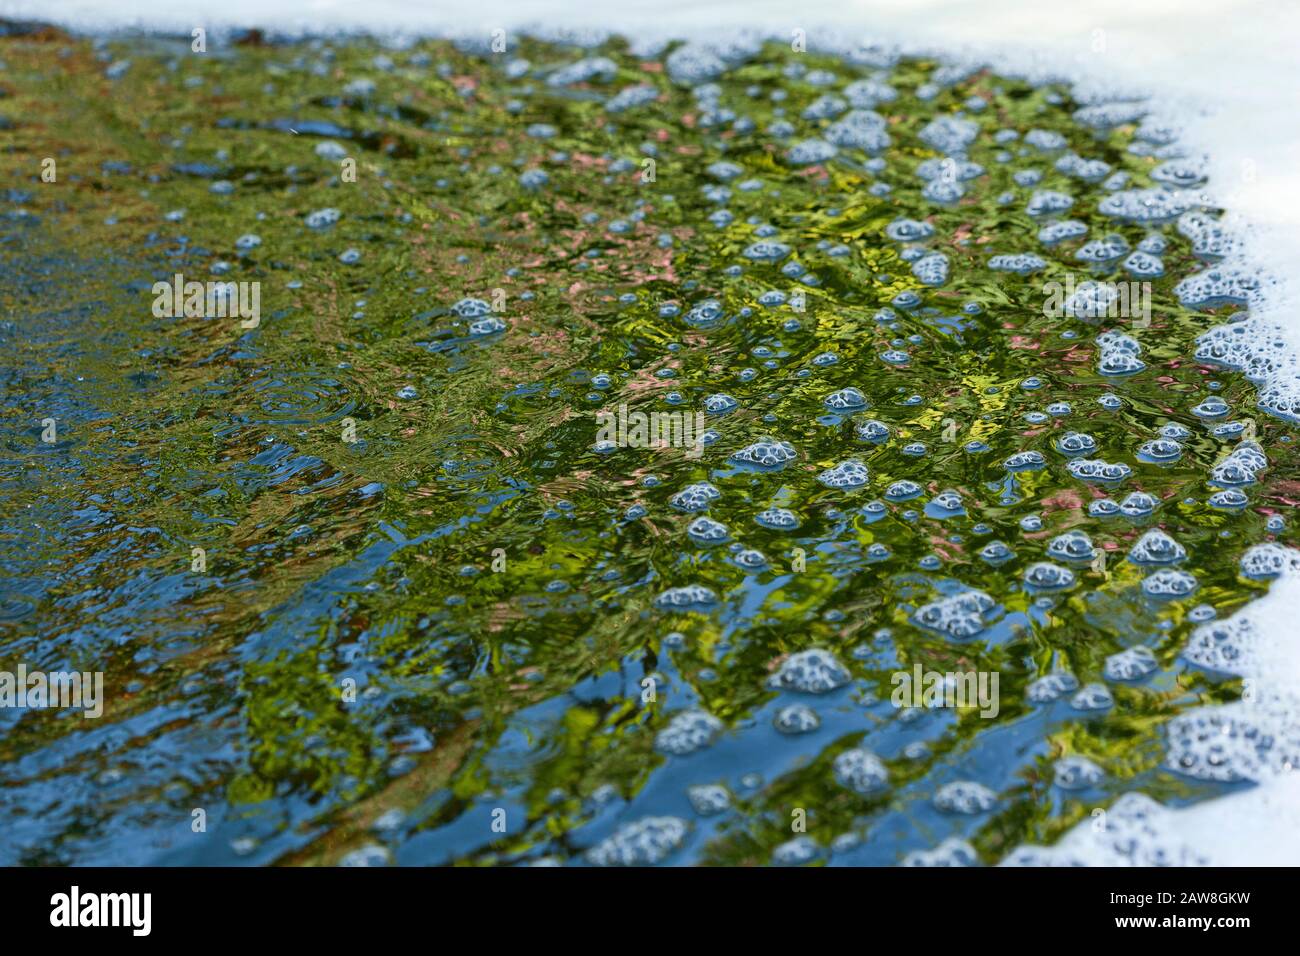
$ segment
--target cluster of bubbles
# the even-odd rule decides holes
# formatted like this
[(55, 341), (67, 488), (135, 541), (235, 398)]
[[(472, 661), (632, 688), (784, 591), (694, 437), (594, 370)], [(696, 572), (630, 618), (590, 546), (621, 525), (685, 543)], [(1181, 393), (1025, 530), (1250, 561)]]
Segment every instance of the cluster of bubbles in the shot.
[[(625, 608), (673, 634), (658, 644), (666, 704), (638, 726), (681, 796), (670, 812), (650, 805), (588, 846), (584, 859), (596, 866), (656, 864), (684, 854), (739, 808), (728, 787), (694, 773), (714, 750), (764, 738), (826, 753), (810, 765), (824, 789), (871, 810), (917, 775), (899, 768), (926, 759), (925, 812), (941, 814), (943, 840), (896, 855), (906, 865), (976, 865), (979, 825), (1011, 800), (1013, 766), (952, 773), (934, 756), (917, 707), (886, 713), (866, 731), (842, 717), (874, 706), (884, 672), (929, 657), (1024, 671), (1022, 708), (1044, 736), (1065, 721), (1099, 721), (1175, 669), (1169, 633), (1185, 620), (1199, 624), (1182, 655), (1194, 666), (1230, 672), (1251, 654), (1247, 632), (1192, 599), (1295, 570), (1295, 553), (1276, 543), (1202, 545), (1246, 528), (1270, 461), (1231, 405), (1179, 365), (1190, 359), (1241, 372), (1260, 385), (1261, 408), (1300, 420), (1300, 372), (1277, 345), (1276, 328), (1250, 315), (1268, 282), (1244, 264), (1204, 188), (1206, 171), (1144, 102), (1047, 85), (1018, 88), (967, 63), (930, 66), (882, 48), (850, 45), (808, 67), (796, 55), (773, 61), (758, 35), (741, 34), (647, 49), (534, 43), (536, 62), (458, 43), (485, 79), (428, 128), (502, 148), (451, 147), (431, 191), (488, 231), (487, 208), (506, 210), (549, 274), (512, 263), (508, 311), (480, 289), (448, 292), (427, 315), (430, 359), (455, 370), (494, 350), (524, 362), (588, 323), (603, 334), (587, 368), (546, 369), (481, 410), (513, 435), (549, 429), (540, 464), (513, 485), (546, 500), (535, 534), (588, 543), (580, 520), (608, 508), (596, 578), (546, 581), (527, 614), (574, 607)], [(1288, 739), (1262, 742), (1262, 724), (1238, 712), (1185, 711), (1170, 720), (1168, 768), (1199, 780), (1240, 780), (1291, 757)], [(1056, 848), (1020, 847), (1003, 862), (1147, 861), (1142, 839), (1166, 810), (1137, 794), (1112, 802), (1104, 837), (1073, 829)], [(708, 417), (691, 448), (572, 438), (572, 422), (618, 401), (641, 410)], [(1139, 340), (1118, 325), (1116, 276), (1155, 285), (1160, 326)], [(1085, 754), (1065, 754), (1051, 764), (1054, 786), (1101, 801), (1117, 770)], [(769, 858), (792, 866), (863, 850), (852, 832), (780, 840)], [(1110, 654), (1052, 644), (1051, 660), (1024, 653), (1024, 633), (1041, 639), (1075, 612)], [(365, 213), (342, 201), (306, 212), (300, 223), (320, 245), (358, 225)], [(1247, 309), (1196, 340), (1196, 356), (1171, 355), (1164, 341), (1198, 310)], [(728, 703), (719, 673), (756, 645), (769, 670)], [(1042, 282), (1069, 278), (1069, 294), (1044, 324)], [(349, 276), (369, 267), (356, 246), (328, 251)], [(268, 253), (275, 242), (244, 232), (232, 244), (242, 256)], [(898, 628), (864, 641), (855, 618), (871, 613)], [(1105, 633), (1106, 602), (1123, 607), (1128, 635)], [(554, 500), (553, 487), (594, 488), (586, 504)], [(327, 163), (348, 155), (336, 134), (313, 149)], [(475, 534), (490, 538), (492, 509), (476, 500)], [(429, 391), (395, 383), (389, 394), (419, 404)], [(761, 722), (744, 713), (758, 696), (774, 700)], [(376, 96), (372, 80), (353, 80), (345, 96)], [(1232, 547), (1230, 575), (1211, 559)], [(488, 595), (491, 575), (465, 575)]]
[[(1060, 314), (1087, 323), (1115, 315), (1118, 293), (1108, 273), (1157, 282), (1186, 257), (1167, 232), (1171, 227), (1195, 256), (1214, 264), (1235, 247), (1202, 192), (1204, 165), (1178, 152), (1175, 133), (1150, 119), (1148, 104), (1125, 100), (1084, 102), (1072, 116), (1083, 138), (1044, 128), (993, 128), (977, 95), (961, 111), (933, 116), (911, 132), (888, 118), (901, 93), (926, 101), (971, 74), (945, 68), (921, 88), (901, 92), (885, 66), (864, 79), (790, 65), (785, 75), (812, 90), (799, 107), (787, 110), (784, 90), (750, 86), (744, 96), (773, 103), (765, 131), (787, 168), (815, 178), (832, 166), (864, 176), (867, 194), (883, 202), (904, 189), (926, 213), (897, 214), (879, 229), (913, 279), (910, 289), (892, 286), (874, 320), (890, 336), (876, 354), (887, 369), (911, 370), (925, 337), (903, 331), (948, 318), (926, 296), (953, 283), (958, 267), (937, 213), (977, 199), (997, 166), (1011, 165), (1010, 180), (1040, 248), (995, 252), (984, 261), (988, 271), (1024, 279), (1078, 266), (1092, 273), (1067, 295)], [(925, 407), (926, 396), (903, 397), (839, 380), (806, 411), (833, 428), (843, 423), (864, 453), (805, 450), (796, 426), (747, 389), (717, 390), (716, 382), (703, 382), (702, 411), (720, 422), (755, 421), (764, 430), (730, 446), (724, 466), (714, 464), (670, 493), (668, 504), (692, 516), (682, 527), (686, 541), (699, 549), (728, 544), (734, 563), (769, 580), (790, 574), (705, 511), (749, 499), (753, 525), (767, 532), (800, 532), (818, 507), (828, 521), (898, 519), (904, 529), (923, 517), (907, 503), (927, 495), (927, 485), (904, 475), (906, 458), (925, 461), (935, 442), (916, 440), (916, 424), (872, 409)], [(714, 140), (723, 157), (704, 164), (711, 223), (746, 235), (726, 276), (789, 282), (792, 292), (770, 287), (743, 308), (725, 292), (659, 306), (659, 316), (706, 336), (754, 324), (763, 310), (786, 314), (781, 331), (797, 338), (806, 321), (792, 303), (826, 281), (809, 267), (819, 251), (827, 264), (854, 257), (854, 246), (824, 241), (813, 251), (791, 221), (729, 212), (747, 192), (774, 192), (777, 177)], [(1165, 500), (1143, 487), (1114, 500), (1105, 491), (1157, 468), (1179, 468), (1197, 436), (1172, 418), (1128, 447), (1131, 461), (1112, 460), (1114, 441), (1059, 426), (1076, 411), (1074, 399), (1023, 414), (1031, 429), (1045, 429), (1049, 440), (1000, 459), (1010, 490), (1002, 505), (1018, 502), (1020, 483), (1046, 472), (1078, 487), (1086, 518), (1152, 522)], [(916, 602), (906, 619), (944, 641), (969, 642), (989, 633), (1008, 613), (1002, 595), (1018, 588), (1044, 608), (1081, 583), (1117, 543), (1099, 546), (1085, 529), (1069, 527), (1019, 551), (1000, 540), (982, 541), (973, 553), (991, 570), (1020, 560), (1020, 552), (1038, 551), (1000, 591), (951, 580), (933, 600)], [(751, 44), (690, 43), (674, 48), (664, 62), (671, 81), (690, 90), (702, 128), (759, 137), (764, 121), (746, 115), (728, 74), (758, 54)], [(1170, 664), (1140, 643), (1105, 658), (1095, 681), (1083, 684), (1066, 670), (1051, 671), (1028, 683), (1026, 701), (1047, 708), (1059, 700), (1077, 715), (1107, 711), (1117, 704), (1108, 682), (1142, 683)], [(1181, 567), (1189, 553), (1165, 527), (1150, 527), (1126, 543), (1128, 564), (1142, 572), (1134, 587), (1154, 608), (1190, 598), (1199, 588), (1197, 576)], [(1206, 503), (1223, 511), (1248, 507), (1246, 490), (1268, 465), (1262, 449), (1237, 422), (1214, 438), (1239, 441), (1210, 470)], [(856, 683), (853, 672), (825, 647), (786, 654), (766, 683), (771, 691), (831, 696)], [(1142, 343), (1118, 327), (1095, 336), (1095, 369), (1112, 384), (1097, 400), (1103, 414), (1126, 408), (1116, 389), (1149, 371)], [(1170, 285), (1182, 307), (1250, 306), (1260, 285), (1253, 273), (1213, 266)], [(596, 863), (655, 861), (660, 847), (683, 840), (687, 827), (675, 818), (649, 817), (607, 839), (588, 855)], [(1276, 370), (1261, 366), (1245, 316), (1200, 338), (1196, 358), (1266, 379)], [(1159, 809), (1131, 794), (1112, 807), (1115, 837), (1100, 850), (1071, 835), (1058, 850), (1021, 849), (1006, 862), (1023, 863), (1103, 852), (1121, 855), (1122, 836)], [(681, 758), (713, 745), (727, 732), (722, 722), (698, 707), (676, 712), (654, 738), (660, 753)], [(839, 752), (829, 768), (835, 784), (865, 798), (889, 790), (890, 763), (864, 744)], [(732, 597), (698, 581), (661, 588), (654, 605), (667, 613), (730, 615)], [(977, 518), (985, 506), (979, 494), (931, 486), (923, 515), (936, 521), (969, 520), (976, 538), (993, 530)], [(962, 779), (936, 789), (932, 805), (945, 814), (979, 817), (999, 804), (999, 794), (983, 783)], [(1085, 755), (1069, 755), (1054, 763), (1054, 781), (1063, 791), (1086, 792), (1102, 786), (1107, 771)], [(798, 362), (797, 349), (782, 338), (763, 337), (750, 353), (765, 365), (736, 373), (738, 387)], [(809, 703), (785, 703), (772, 714), (771, 727), (789, 738), (819, 733), (825, 720)], [(1145, 173), (1151, 185), (1133, 184), (1137, 169), (1086, 145), (1135, 124), (1128, 151), (1158, 161)], [(968, 841), (954, 838), (905, 856), (906, 865), (972, 865), (979, 859)], [(654, 85), (628, 85), (605, 101), (605, 113), (622, 116), (663, 101)], [(551, 85), (610, 82), (610, 65), (584, 60), (550, 74)], [(690, 805), (704, 819), (730, 810), (728, 789), (710, 783), (690, 788)], [(788, 486), (767, 475), (807, 475), (832, 496), (800, 511)], [(823, 845), (801, 836), (773, 849), (773, 862), (795, 864), (824, 857)], [(1176, 409), (1183, 421), (1221, 422), (1232, 410), (1212, 394)], [(1251, 551), (1240, 572), (1248, 578), (1277, 574), (1274, 552)], [(804, 357), (800, 378), (842, 366), (841, 354), (825, 350)], [(899, 143), (931, 153), (895, 172)], [(891, 559), (893, 550), (878, 540), (860, 548), (867, 562)], [(1044, 532), (1042, 518), (1026, 514), (1019, 527), (1028, 540)], [(878, 482), (880, 498), (859, 504), (849, 497)], [(1035, 375), (1019, 385), (1026, 395), (1050, 385)], [(977, 321), (982, 309), (972, 302), (955, 328)], [(975, 438), (957, 447), (976, 457), (989, 447)], [(781, 495), (764, 504), (758, 494), (774, 480)], [(944, 559), (926, 554), (918, 565), (938, 572)], [(726, 445), (727, 427), (711, 432)], [(1088, 235), (1100, 219), (1110, 227)]]

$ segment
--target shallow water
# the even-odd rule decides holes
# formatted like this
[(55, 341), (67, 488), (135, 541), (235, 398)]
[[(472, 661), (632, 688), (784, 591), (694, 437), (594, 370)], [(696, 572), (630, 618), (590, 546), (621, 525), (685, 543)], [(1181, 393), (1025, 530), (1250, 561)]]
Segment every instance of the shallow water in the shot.
[[(1180, 658), (1203, 604), (1224, 617), (1267, 588), (1239, 571), (1249, 546), (1290, 536), (1292, 426), (1255, 410), (1255, 390), (1240, 374), (1195, 361), (1196, 337), (1248, 302), (1195, 309), (1174, 288), (1209, 262), (1173, 215), (1147, 222), (1139, 193), (1170, 175), (1135, 122), (1087, 126), (1069, 90), (888, 56), (854, 63), (773, 43), (718, 59), (629, 49), (617, 38), (589, 50), (525, 39), (506, 54), (433, 40), (390, 51), (363, 41), (224, 47), (196, 56), (182, 40), (87, 42), (44, 31), (1, 40), (9, 191), (3, 217), (5, 375), (0, 659), (7, 668), (104, 670), (105, 716), (0, 709), (5, 863), (144, 863), (896, 863), (956, 836), (985, 864), (1061, 835), (1132, 790), (1177, 807), (1250, 785), (1169, 766), (1167, 722), (1197, 707), (1237, 700), (1242, 684)], [(1166, 240), (1150, 290), (1150, 323), (1044, 314), (1052, 282), (1131, 279), (1121, 263), (1155, 233)], [(261, 282), (261, 321), (153, 316), (153, 283), (186, 279)], [(999, 711), (896, 708), (892, 678), (916, 666), (999, 675)], [(606, 447), (596, 412), (697, 412), (718, 438), (704, 446)], [(1154, 568), (1125, 557), (1156, 526), (1181, 544), (1196, 590), (1173, 600), (1143, 592)], [(1268, 459), (1239, 508), (1213, 507), (1211, 473), (1243, 439), (1215, 428), (1240, 421)], [(825, 649), (851, 680), (820, 694), (771, 684), (793, 653)], [(1060, 670), (1110, 693), (1104, 710), (1028, 699), (1030, 684)], [(975, 588), (988, 597), (978, 613), (939, 617), (920, 608)], [(1090, 516), (1090, 502), (1148, 493), (1153, 513)], [(1082, 529), (1105, 560), (1049, 555), (1053, 540)], [(853, 788), (846, 751), (877, 756), (882, 785)], [(1069, 588), (1031, 588), (1024, 575), (1044, 560), (1073, 571)], [(791, 447), (773, 467), (731, 457), (767, 437)], [(1080, 789), (1059, 786), (1070, 757), (1087, 757), (1104, 775)], [(1125, 680), (1107, 658), (1141, 645), (1154, 669)], [(816, 712), (815, 730), (780, 733), (776, 714), (797, 703)], [(1140, 372), (1103, 375), (1099, 362), (1136, 351), (1106, 329), (1137, 340)], [(1080, 459), (1127, 465), (1118, 484), (1081, 480)], [(973, 814), (955, 811), (949, 783), (987, 787)], [(1071, 152), (1109, 167), (1091, 183), (1060, 158)], [(703, 481), (718, 490), (687, 512), (672, 497)], [(1087, 233), (1047, 245), (1040, 230), (1066, 219)], [(1031, 275), (991, 267), (996, 256), (1041, 258)], [(1123, 255), (1082, 260), (1107, 236), (1123, 237)], [(755, 519), (774, 507), (797, 517), (788, 530)], [(979, 556), (995, 540), (1015, 554), (997, 565)], [(1148, 445), (1181, 424), (1180, 449)], [(860, 440), (866, 421), (883, 423), (883, 441)], [(682, 711), (713, 715), (682, 735)], [(40, 181), (44, 156), (57, 160), (57, 182)]]

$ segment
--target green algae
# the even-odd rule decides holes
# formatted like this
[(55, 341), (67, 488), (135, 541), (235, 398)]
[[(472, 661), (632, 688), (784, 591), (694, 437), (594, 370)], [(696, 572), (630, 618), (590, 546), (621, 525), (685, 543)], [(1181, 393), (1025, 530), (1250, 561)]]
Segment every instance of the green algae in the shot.
[[(59, 534), (27, 556), (50, 582), (35, 614), (6, 625), (4, 658), (103, 620), (107, 634), (78, 645), (124, 693), (110, 704), (109, 721), (186, 703), (185, 723), (231, 733), (236, 751), (187, 776), (184, 796), (167, 796), (164, 777), (141, 773), (133, 794), (95, 809), (91, 829), (142, 796), (182, 819), (193, 806), (228, 803), (232, 816), (277, 800), (305, 800), (311, 822), (272, 841), (282, 862), (333, 862), (366, 841), (365, 826), (391, 808), (408, 812), (408, 836), (435, 832), (508, 793), (525, 820), (452, 851), (459, 864), (579, 854), (569, 835), (590, 817), (590, 796), (608, 784), (630, 799), (666, 764), (652, 738), (686, 699), (735, 727), (775, 696), (763, 682), (782, 655), (812, 646), (879, 651), (849, 666), (884, 701), (898, 667), (997, 670), (1002, 676), (1002, 725), (1025, 715), (1024, 686), (1060, 665), (1095, 681), (1108, 655), (1146, 639), (1163, 667), (1158, 683), (1115, 688), (1116, 708), (1054, 728), (970, 839), (988, 862), (1023, 842), (1049, 842), (1097, 805), (1052, 795), (1047, 757), (1082, 752), (1108, 769), (1107, 796), (1135, 788), (1174, 802), (1218, 792), (1163, 770), (1162, 723), (1190, 706), (1236, 699), (1237, 689), (1178, 664), (1192, 605), (1210, 602), (1224, 615), (1264, 587), (1237, 577), (1239, 552), (1267, 535), (1264, 508), (1290, 507), (1288, 427), (1267, 419), (1255, 424), (1272, 463), (1249, 509), (1236, 515), (1207, 508), (1205, 476), (1225, 450), (1188, 413), (1213, 378), (1234, 409), (1254, 404), (1248, 382), (1189, 361), (1195, 336), (1215, 320), (1180, 306), (1172, 286), (1198, 266), (1187, 240), (1173, 233), (1142, 341), (1147, 371), (1120, 384), (1095, 372), (1094, 327), (1042, 314), (1042, 284), (1079, 269), (1059, 255), (1034, 279), (987, 272), (987, 257), (1038, 249), (1021, 190), (984, 140), (969, 152), (988, 172), (959, 204), (943, 207), (922, 200), (913, 163), (937, 155), (915, 137), (928, 120), (980, 95), (984, 128), (1048, 129), (1146, 186), (1155, 161), (1128, 153), (1131, 125), (1100, 136), (1073, 123), (1068, 91), (977, 73), (923, 102), (914, 93), (936, 64), (906, 60), (892, 72), (899, 99), (879, 106), (894, 142), (878, 177), (853, 161), (792, 170), (765, 131), (780, 107), (791, 120), (824, 91), (784, 72), (790, 62), (847, 74), (842, 62), (774, 45), (719, 80), (721, 105), (754, 118), (753, 133), (701, 128), (693, 94), (616, 40), (595, 51), (619, 64), (614, 83), (557, 89), (502, 77), (499, 61), (430, 40), (396, 56), (391, 72), (372, 65), (381, 48), (365, 42), (237, 47), (198, 56), (172, 41), (112, 41), (104, 49), (132, 66), (110, 81), (85, 41), (50, 35), (4, 38), (7, 182), (21, 182), (38, 220), (3, 257), (98, 262), (83, 282), (59, 283), (69, 311), (87, 310), (66, 340), (27, 342), (15, 395), (56, 374), (96, 410), (65, 433), (84, 470), (66, 481), (32, 464), (41, 402), (6, 402), (6, 527), (83, 508), (98, 493), (111, 525), (81, 539)], [(790, 834), (790, 808), (806, 808), (819, 843), (851, 830), (905, 846), (916, 797), (946, 762), (992, 731), (988, 722), (963, 712), (920, 759), (890, 758), (891, 791), (868, 800), (834, 786), (833, 757), (896, 716), (863, 706), (858, 728), (742, 798), (698, 858), (709, 863), (763, 863)], [(1129, 522), (1086, 519), (1087, 490), (1058, 467), (1053, 427), (1029, 428), (1022, 413), (1067, 399), (1076, 409), (1063, 425), (1095, 435), (1102, 459), (1122, 462), (1166, 420), (1196, 432), (1176, 466), (1138, 466), (1126, 485), (1162, 499), (1156, 520), (1189, 549), (1199, 592), (1153, 612), (1136, 589), (1142, 573), (1118, 559), (1140, 532)], [(721, 441), (697, 459), (676, 448), (594, 451), (595, 411), (621, 402), (649, 410), (675, 389), (692, 409), (715, 390), (740, 400)], [(935, 594), (918, 560), (942, 553), (942, 575), (985, 590), (1022, 621), (997, 642), (956, 644), (912, 626), (909, 610)], [(262, 324), (152, 318), (147, 287), (177, 271), (203, 279), (220, 259), (233, 279), (262, 282)], [(756, 607), (744, 571), (689, 543), (668, 495), (695, 480), (715, 480), (724, 493), (709, 513), (773, 562)], [(1036, 609), (1017, 581), (1054, 534), (1084, 526), (1113, 559), (1047, 609)], [(763, 291), (795, 286), (770, 265), (724, 275), (754, 237), (750, 215), (775, 226), (822, 285), (803, 288), (805, 310), (758, 308)], [(970, 518), (865, 521), (855, 508), (898, 478), (963, 492)], [(882, 230), (900, 216), (931, 221), (952, 269), (942, 289), (921, 287)], [(522, 713), (611, 671), (622, 676), (617, 693), (567, 701), (519, 760), (500, 756)], [(853, 384), (895, 432), (887, 446), (855, 444), (850, 423), (818, 424), (826, 393)], [(795, 444), (802, 457), (784, 472), (717, 475), (730, 452), (769, 432)], [(732, 194), (732, 225), (710, 226), (705, 167), (725, 158), (767, 188)], [(1146, 232), (1094, 212), (1099, 194), (1028, 156), (1046, 172), (1038, 188), (1075, 192), (1071, 216), (1136, 243)], [(723, 596), (726, 613), (669, 618), (651, 607), (660, 590), (697, 581)], [(502, 289), (506, 332), (476, 341), (446, 308), (465, 296), (490, 301)], [(954, 328), (901, 310), (893, 332), (874, 316), (907, 289), (952, 317), (968, 301), (983, 309)], [(5, 761), (40, 751), (67, 729), (37, 714), (11, 727), (0, 746)], [(754, 313), (704, 333), (658, 311), (708, 298)], [(854, 494), (822, 488), (815, 475), (848, 456), (869, 465), (871, 489)], [(339, 126), (357, 181), (314, 152), (313, 122)], [(603, 98), (630, 83), (653, 84), (659, 100), (615, 117), (603, 113)], [(977, 520), (1021, 554), (998, 571), (977, 561)], [(49, 291), (33, 285), (3, 292), (10, 318), (48, 313)], [(772, 502), (800, 512), (795, 534), (758, 529), (751, 516)], [(1024, 448), (1042, 449), (1051, 467), (1007, 480), (998, 463)], [(528, 39), (512, 52), (539, 67), (571, 61), (574, 51)], [(128, 581), (170, 580), (175, 601), (142, 602)], [(915, 334), (906, 368), (883, 366), (878, 353)], [(550, 175), (536, 192), (519, 186), (515, 158)], [(330, 230), (307, 230), (303, 217), (328, 206), (343, 214)], [(603, 229), (641, 205), (646, 219), (625, 236)], [(641, 142), (657, 142), (654, 182), (643, 182)], [(646, 707), (640, 679), (674, 668)], [(780, 361), (747, 383), (736, 374), (762, 365), (761, 345)], [(591, 402), (591, 375), (614, 374), (615, 386)], [(1126, 402), (1118, 413), (1097, 409), (1094, 399), (1115, 390)], [(76, 860), (76, 827), (49, 854)], [(59, 182), (39, 182), (42, 156), (58, 160)], [(413, 727), (433, 735), (428, 751), (402, 743)], [(1042, 511), (1044, 530), (1026, 536), (1018, 519)], [(911, 460), (896, 448), (920, 439), (931, 452)], [(819, 240), (851, 246), (845, 259), (815, 249)], [(862, 558), (875, 542), (893, 552), (878, 566)], [(530, 123), (553, 124), (553, 139), (528, 138)], [(205, 549), (207, 571), (190, 573), (192, 547)], [(263, 242), (240, 254), (233, 240), (248, 232)], [(831, 349), (840, 362), (816, 368), (808, 360)], [(680, 651), (662, 645), (671, 630), (686, 635)], [(343, 92), (364, 76), (374, 92)]]

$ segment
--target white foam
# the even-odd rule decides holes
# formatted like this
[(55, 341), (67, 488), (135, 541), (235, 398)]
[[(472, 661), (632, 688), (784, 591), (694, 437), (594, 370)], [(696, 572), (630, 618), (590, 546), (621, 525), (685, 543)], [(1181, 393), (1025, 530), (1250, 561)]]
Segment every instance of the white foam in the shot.
[[(1300, 858), (1300, 693), (1300, 650), (1294, 627), (1295, 608), (1300, 605), (1300, 572), (1289, 567), (1266, 595), (1225, 620), (1202, 624), (1189, 641), (1183, 656), (1200, 667), (1245, 678), (1243, 700), (1231, 704), (1190, 710), (1170, 721), (1168, 764), (1192, 777), (1210, 780), (1255, 782), (1255, 788), (1181, 809), (1164, 808), (1140, 794), (1126, 794), (1104, 815), (1081, 822), (1053, 847), (1021, 847), (1005, 860), (1009, 865), (1144, 865), (1158, 863), (1221, 865), (1295, 865)], [(1288, 548), (1289, 556), (1300, 562), (1300, 553)]]
[[(744, 0), (707, 7), (696, 0), (625, 0), (594, 15), (588, 5), (555, 0), (481, 0), (471, 5), (443, 0), (174, 0), (158, 11), (150, 0), (0, 0), (0, 17), (55, 23), (89, 33), (144, 28), (184, 35), (200, 25), (210, 32), (254, 27), (285, 34), (366, 33), (400, 39), (462, 32), (485, 41), (493, 29), (580, 36), (623, 33), (636, 38), (636, 49), (649, 56), (668, 38), (696, 38), (720, 62), (753, 43), (753, 35), (738, 43), (737, 26), (786, 38), (803, 29), (810, 49), (837, 47), (861, 63), (887, 68), (896, 48), (912, 53), (945, 53), (951, 61), (988, 62), (1003, 73), (1038, 78), (1067, 76), (1079, 81), (1076, 98), (1100, 107), (1081, 118), (1103, 123), (1141, 109), (1113, 105), (1133, 101), (1135, 91), (1153, 95), (1143, 129), (1177, 129), (1178, 145), (1157, 134), (1149, 137), (1151, 153), (1169, 158), (1206, 156), (1204, 195), (1227, 211), (1219, 223), (1229, 238), (1206, 243), (1207, 251), (1225, 253), (1221, 262), (1206, 262), (1235, 288), (1262, 268), (1269, 278), (1250, 289), (1251, 318), (1211, 338), (1258, 383), (1262, 402), (1271, 410), (1300, 417), (1300, 124), (1295, 121), (1295, 91), (1300, 88), (1300, 62), (1293, 45), (1300, 32), (1300, 5), (1263, 2), (1228, 10), (1220, 0), (1100, 0), (1066, 5), (1030, 0), (804, 0)], [(1271, 758), (1240, 762), (1241, 774), (1260, 784), (1247, 792), (1176, 811), (1158, 807), (1133, 794), (1110, 812), (1141, 849), (1116, 855), (1117, 842), (1086, 821), (1049, 854), (1096, 863), (1206, 861), (1221, 864), (1293, 864), (1300, 859), (1300, 775)], [(1285, 688), (1300, 677), (1300, 642), (1292, 638), (1294, 614), (1300, 606), (1300, 576), (1287, 571), (1265, 596), (1235, 617), (1231, 640), (1241, 644), (1240, 675), (1255, 682), (1253, 702), (1196, 712), (1209, 719), (1265, 722), (1265, 729), (1293, 741), (1300, 716)]]

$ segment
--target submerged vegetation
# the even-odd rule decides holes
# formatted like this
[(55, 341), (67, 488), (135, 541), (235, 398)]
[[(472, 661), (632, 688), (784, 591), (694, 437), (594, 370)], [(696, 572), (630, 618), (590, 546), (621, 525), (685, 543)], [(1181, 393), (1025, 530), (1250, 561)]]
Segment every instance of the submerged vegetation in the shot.
[[(1047, 844), (1130, 790), (1176, 806), (1246, 784), (1187, 773), (1168, 755), (1167, 722), (1195, 707), (1237, 699), (1241, 686), (1179, 657), (1194, 628), (1265, 590), (1239, 563), (1250, 546), (1288, 536), (1295, 448), (1288, 423), (1250, 413), (1256, 394), (1242, 375), (1195, 360), (1196, 338), (1246, 302), (1175, 291), (1214, 256), (1212, 213), (1194, 198), (1197, 170), (1137, 108), (1077, 99), (1075, 91), (868, 49), (848, 58), (767, 45), (634, 50), (620, 37), (589, 47), (519, 37), (502, 54), (478, 43), (242, 42), (196, 54), (189, 41), (140, 37), (94, 42), (43, 29), (0, 37), (2, 218), (0, 665), (105, 672), (104, 718), (0, 709), (4, 863), (894, 863), (943, 845), (947, 859), (994, 864), (1023, 844)], [(259, 321), (153, 309), (155, 282), (260, 283)], [(996, 673), (998, 707), (897, 708), (895, 674)], [(705, 413), (703, 440), (632, 440), (599, 432), (620, 406), (628, 414)], [(1106, 285), (1123, 283), (1122, 307), (1108, 310)]]

